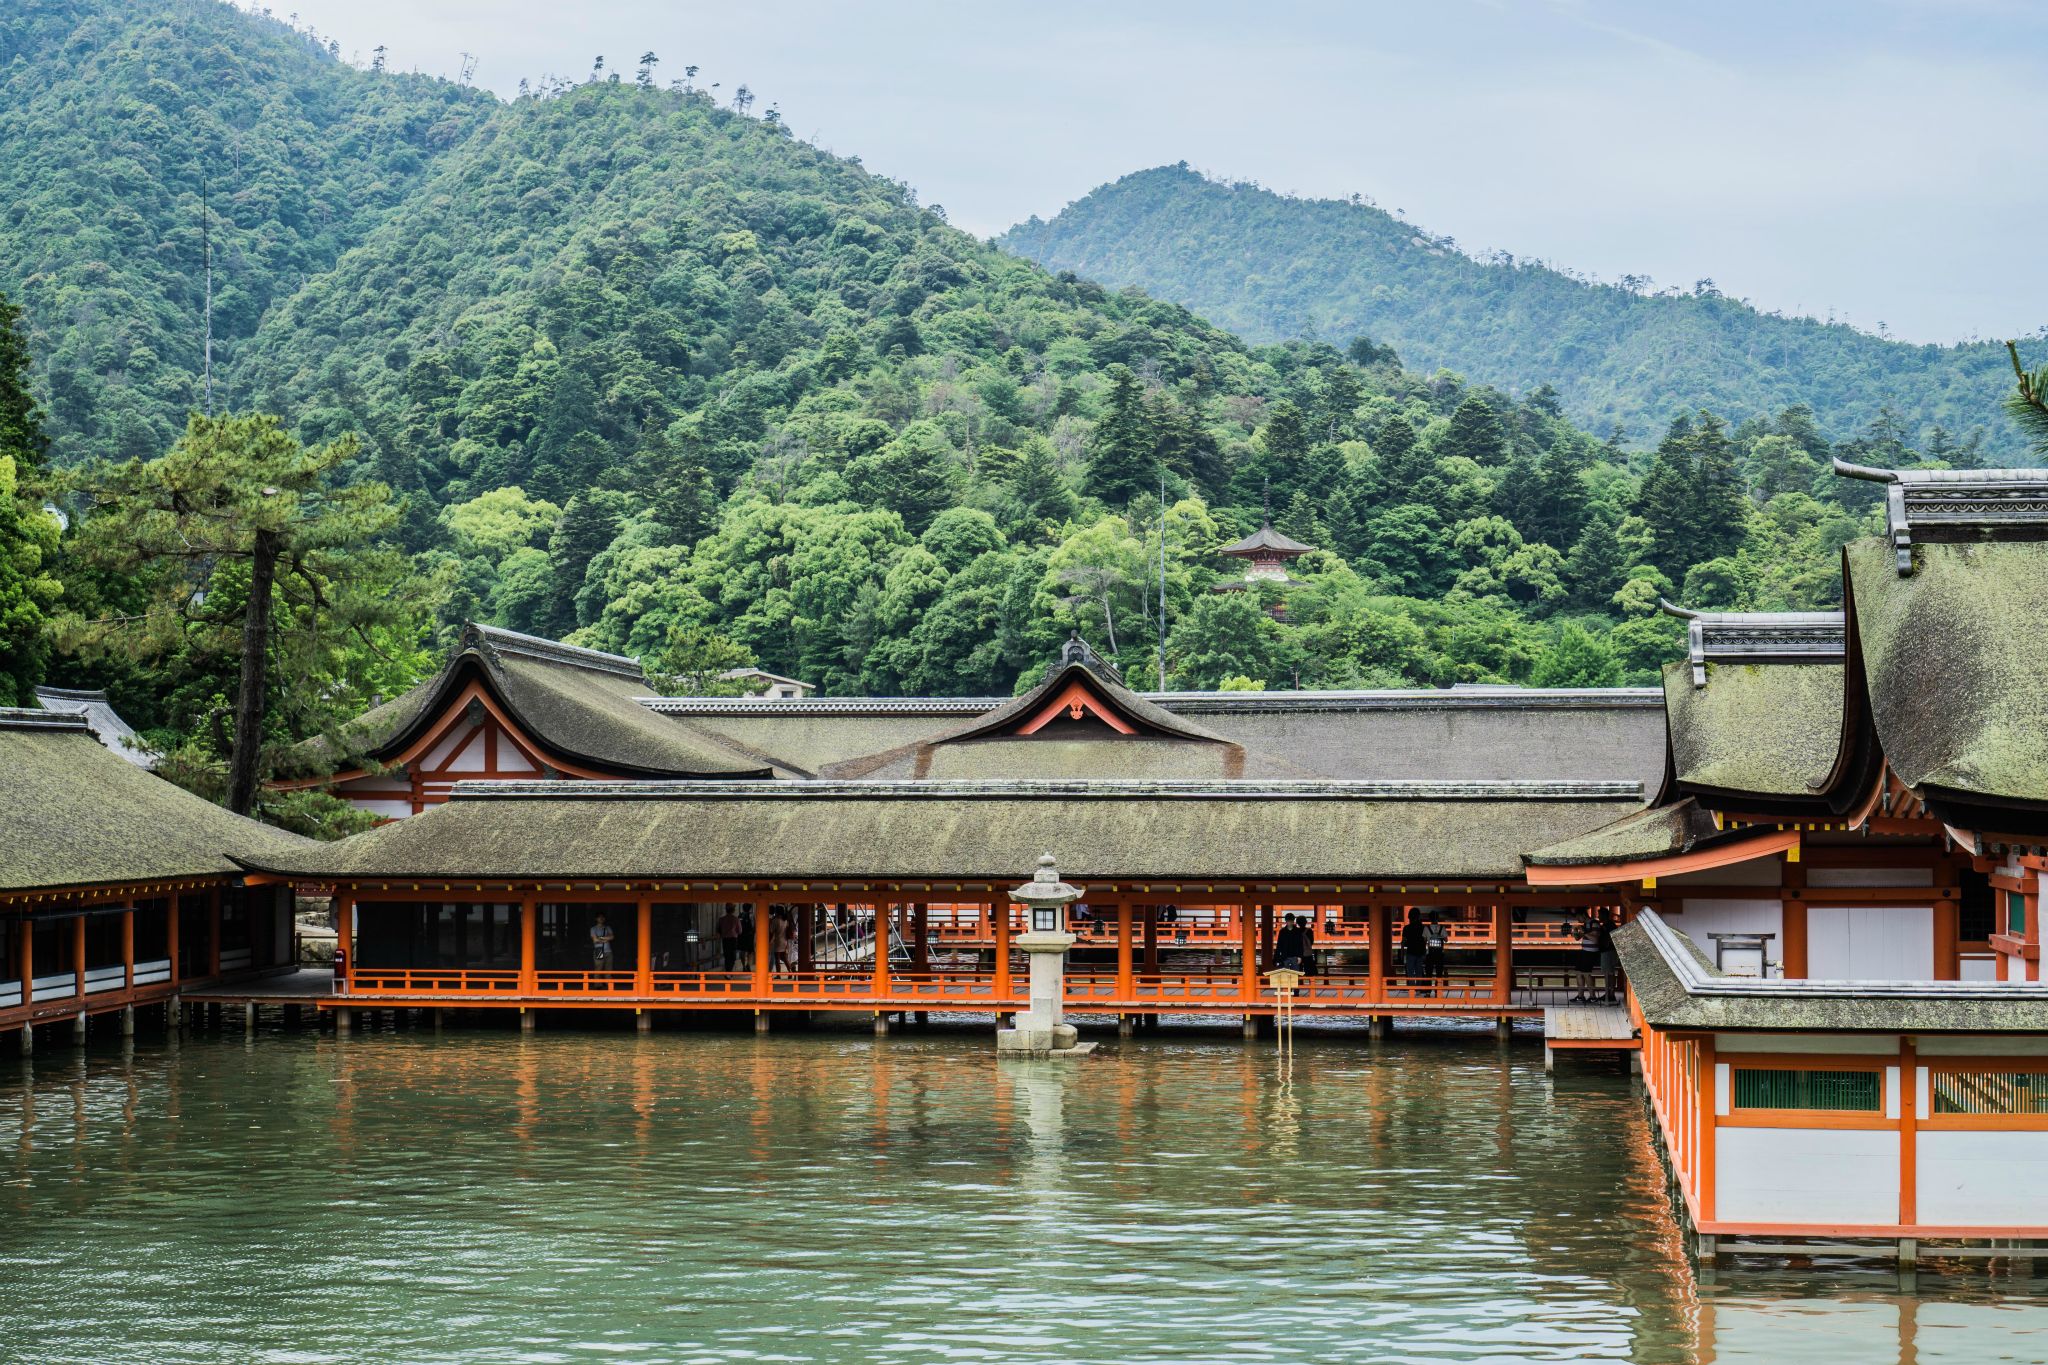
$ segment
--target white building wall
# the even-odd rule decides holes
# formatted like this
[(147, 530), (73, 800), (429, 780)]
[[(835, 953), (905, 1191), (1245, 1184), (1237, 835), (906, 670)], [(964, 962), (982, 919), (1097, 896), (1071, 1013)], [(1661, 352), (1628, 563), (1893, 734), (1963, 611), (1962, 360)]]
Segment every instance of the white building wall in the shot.
[(1897, 1223), (1899, 1187), (1898, 1132), (1894, 1129), (1803, 1129), (1720, 1127), (1715, 1131), (1717, 1220), (1771, 1224), (1888, 1225)]
[(1815, 887), (1912, 887), (1932, 885), (1932, 869), (1923, 867), (1889, 867), (1867, 868), (1817, 867), (1807, 870), (1806, 884)]
[(1705, 953), (1709, 962), (1715, 961), (1715, 942), (1709, 935), (1715, 933), (1776, 934), (1767, 947), (1767, 957), (1772, 963), (1782, 962), (1782, 906), (1774, 896), (1770, 899), (1684, 899), (1682, 912), (1668, 918), (1667, 923), (1681, 930)]
[(2048, 1227), (2048, 1131), (2003, 1130), (1977, 1131), (1921, 1129), (1916, 1136), (1918, 1163), (1917, 1211), (1919, 1223), (1936, 1226), (1981, 1227)]
[(1811, 906), (1808, 910), (1808, 977), (1823, 980), (1933, 980), (1933, 912), (1929, 906)]

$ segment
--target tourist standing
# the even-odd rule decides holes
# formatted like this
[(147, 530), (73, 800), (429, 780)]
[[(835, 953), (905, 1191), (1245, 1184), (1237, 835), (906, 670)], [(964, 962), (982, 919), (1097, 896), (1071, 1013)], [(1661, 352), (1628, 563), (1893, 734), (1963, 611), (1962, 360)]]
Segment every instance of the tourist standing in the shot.
[(782, 971), (789, 942), (787, 924), (781, 909), (777, 908), (770, 911), (768, 930), (768, 966), (771, 971)]
[(1425, 975), (1434, 980), (1441, 980), (1447, 977), (1447, 957), (1448, 927), (1443, 923), (1441, 911), (1432, 915), (1425, 932)]
[(1295, 915), (1289, 914), (1284, 917), (1282, 925), (1275, 937), (1275, 967), (1300, 970), (1305, 949), (1302, 929), (1298, 926)]
[(592, 946), (594, 970), (607, 971), (612, 969), (614, 932), (603, 912), (598, 912), (589, 932)]
[(1426, 972), (1426, 933), (1417, 908), (1411, 907), (1401, 933), (1400, 944), (1403, 962), (1402, 975), (1411, 980), (1422, 978)]
[(721, 950), (723, 970), (730, 972), (737, 969), (743, 929), (742, 921), (731, 906), (727, 906), (724, 913), (715, 924)]

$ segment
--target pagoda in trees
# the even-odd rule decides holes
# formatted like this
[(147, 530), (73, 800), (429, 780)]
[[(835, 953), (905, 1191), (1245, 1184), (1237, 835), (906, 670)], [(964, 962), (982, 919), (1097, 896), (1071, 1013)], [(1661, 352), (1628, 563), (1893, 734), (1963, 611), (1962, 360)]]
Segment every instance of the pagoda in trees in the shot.
[[(1221, 548), (1217, 553), (1244, 561), (1242, 577), (1216, 585), (1216, 592), (1237, 592), (1268, 584), (1280, 589), (1297, 584), (1286, 569), (1290, 562), (1317, 549), (1274, 530), (1268, 517), (1257, 532)], [(1267, 609), (1276, 620), (1285, 620), (1285, 601), (1277, 601)]]

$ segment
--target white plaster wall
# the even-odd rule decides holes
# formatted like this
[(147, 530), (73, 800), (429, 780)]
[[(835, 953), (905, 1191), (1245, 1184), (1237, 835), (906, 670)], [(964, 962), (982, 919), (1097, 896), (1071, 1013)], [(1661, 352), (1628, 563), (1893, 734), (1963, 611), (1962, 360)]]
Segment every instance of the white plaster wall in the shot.
[(1823, 980), (1933, 980), (1932, 910), (1928, 906), (1811, 906), (1808, 911), (1808, 977)]
[(1896, 1223), (1898, 1211), (1898, 1135), (1895, 1129), (1800, 1129), (1720, 1127), (1716, 1131), (1716, 1218), (1729, 1221), (1782, 1224), (1882, 1225)]
[(1986, 955), (1977, 957), (1965, 956), (1960, 961), (1960, 979), (1966, 981), (1992, 981), (1996, 979), (1996, 962), (1992, 956)]
[(1798, 1053), (1896, 1056), (1899, 1049), (1897, 1035), (1886, 1034), (1880, 1035), (1817, 1033), (1741, 1033), (1723, 1032), (1716, 1034), (1716, 1055), (1750, 1053)]
[(350, 804), (359, 809), (375, 815), (393, 818), (403, 818), (411, 815), (412, 809), (410, 800), (385, 800), (352, 798)]
[(1807, 873), (1807, 885), (1817, 887), (1870, 887), (1877, 886), (1908, 887), (1932, 885), (1932, 870), (1928, 868), (1900, 867), (1854, 868), (1810, 868)]
[(467, 772), (484, 770), (486, 766), (488, 737), (480, 737), (443, 766), (445, 771)]
[(1917, 1135), (1918, 1173), (1917, 1220), (1928, 1225), (1995, 1227), (2018, 1226), (2048, 1230), (2048, 1131), (1967, 1131), (1922, 1129)]
[(497, 765), (501, 773), (533, 773), (539, 771), (510, 739), (500, 734), (497, 741)]
[(445, 766), (449, 755), (473, 732), (469, 727), (458, 727), (436, 745), (417, 765), (420, 770), (435, 770)]
[(1711, 963), (1715, 960), (1715, 943), (1708, 935), (1715, 933), (1763, 933), (1777, 935), (1767, 946), (1767, 958), (1774, 963), (1782, 961), (1782, 921), (1781, 904), (1776, 898), (1764, 900), (1697, 899), (1684, 899), (1682, 912), (1668, 918), (1667, 923), (1681, 930), (1699, 946)]

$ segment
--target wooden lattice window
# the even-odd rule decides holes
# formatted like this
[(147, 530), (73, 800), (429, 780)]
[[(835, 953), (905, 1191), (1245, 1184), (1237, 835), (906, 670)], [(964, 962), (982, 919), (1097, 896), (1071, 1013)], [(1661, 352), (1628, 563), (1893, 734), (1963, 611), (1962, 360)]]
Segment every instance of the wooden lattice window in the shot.
[(1813, 1070), (1738, 1068), (1733, 1069), (1733, 1108), (1742, 1109), (1806, 1110), (1836, 1112), (1879, 1113), (1883, 1108), (1883, 1072), (1874, 1070)]
[(2048, 1115), (2048, 1073), (1943, 1072), (1931, 1071), (1932, 1111), (1937, 1114)]

